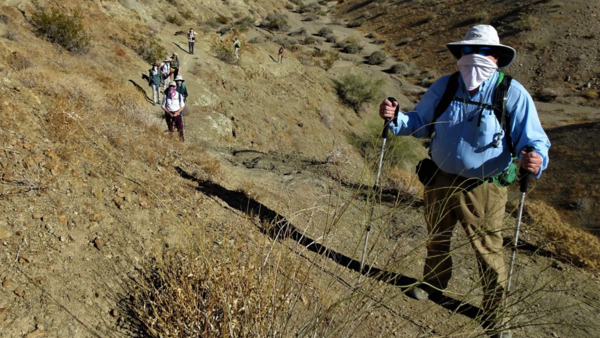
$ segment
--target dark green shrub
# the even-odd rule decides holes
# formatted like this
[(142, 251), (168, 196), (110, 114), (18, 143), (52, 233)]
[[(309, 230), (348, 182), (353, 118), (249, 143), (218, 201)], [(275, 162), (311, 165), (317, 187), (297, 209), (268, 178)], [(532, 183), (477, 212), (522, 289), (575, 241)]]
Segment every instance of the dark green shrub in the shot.
[(402, 75), (406, 75), (409, 72), (410, 68), (406, 63), (397, 63), (399, 64), (394, 64), (390, 69), (391, 73), (396, 74)]
[(317, 42), (317, 39), (313, 36), (306, 36), (302, 42), (302, 44), (306, 45), (313, 44)]
[(384, 79), (372, 79), (366, 76), (357, 74), (350, 73), (341, 76), (338, 80), (334, 80), (334, 83), (336, 91), (341, 100), (352, 107), (357, 113), (362, 103), (376, 99), (380, 94), (381, 89), (384, 84)]
[(355, 54), (359, 52), (361, 48), (360, 47), (358, 43), (359, 42), (354, 41), (353, 42), (346, 44), (342, 50), (344, 53), (351, 54)]
[(219, 15), (216, 19), (218, 23), (223, 24), (228, 24), (230, 21), (230, 19), (222, 15)]
[(239, 60), (235, 58), (233, 48), (228, 48), (228, 46), (224, 44), (215, 44), (212, 49), (218, 59), (222, 61), (226, 62), (230, 64), (237, 64)]
[(290, 27), (287, 17), (285, 15), (277, 13), (273, 13), (268, 16), (267, 17), (261, 24), (265, 29), (271, 30), (284, 31), (288, 31)]
[(48, 13), (39, 9), (32, 15), (32, 22), (38, 33), (51, 41), (61, 46), (71, 52), (81, 54), (86, 53), (89, 49), (90, 41), (90, 37), (84, 30), (81, 15), (77, 12), (70, 14), (64, 13), (58, 9), (54, 8)]
[(207, 25), (215, 29), (221, 24), (218, 20), (217, 18), (211, 18), (206, 21), (206, 25)]
[(192, 11), (191, 12), (188, 8), (180, 13), (182, 18), (186, 20), (192, 20), (196, 17), (195, 16)]
[(182, 26), (184, 22), (184, 19), (178, 14), (174, 14), (172, 15), (167, 15), (166, 17), (166, 21), (170, 23), (174, 24), (178, 26)]
[(322, 37), (325, 37), (330, 35), (333, 34), (333, 30), (329, 27), (324, 27), (319, 30), (318, 35)]
[(132, 35), (131, 40), (132, 42), (128, 44), (139, 56), (147, 62), (150, 63), (161, 61), (167, 53), (166, 49), (159, 43), (156, 38), (152, 37), (145, 36), (139, 35)]
[(359, 19), (361, 20), (356, 20), (347, 24), (347, 27), (350, 28), (355, 28), (359, 27), (363, 25), (365, 21), (364, 19)]
[(383, 64), (386, 60), (387, 59), (387, 55), (385, 52), (381, 51), (374, 51), (368, 58), (367, 63), (371, 65), (379, 65)]
[(236, 27), (241, 30), (242, 27), (246, 27), (246, 29), (250, 28), (254, 26), (254, 20), (252, 17), (248, 16), (245, 17), (241, 19), (236, 22)]
[(337, 41), (337, 36), (336, 36), (332, 34), (333, 35), (328, 35), (326, 38), (326, 42), (332, 43), (336, 43)]
[(298, 29), (297, 30), (290, 33), (287, 35), (294, 36), (307, 36), (308, 34), (307, 30), (303, 27), (302, 27)]
[(220, 27), (222, 28), (218, 31), (221, 35), (223, 35), (230, 31), (231, 30), (231, 26), (227, 25), (227, 26)]

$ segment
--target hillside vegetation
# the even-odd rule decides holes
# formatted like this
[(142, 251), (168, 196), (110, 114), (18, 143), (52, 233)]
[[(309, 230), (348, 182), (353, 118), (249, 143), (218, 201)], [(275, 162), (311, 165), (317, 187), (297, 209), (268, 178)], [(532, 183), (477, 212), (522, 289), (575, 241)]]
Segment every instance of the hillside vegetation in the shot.
[[(445, 298), (435, 302), (419, 302), (404, 295), (420, 276), (427, 237), (422, 218), (421, 187), (412, 172), (416, 161), (427, 153), (420, 142), (409, 138), (388, 139), (381, 183), (374, 188), (382, 122), (375, 113), (379, 100), (394, 94), (404, 108), (414, 103), (428, 80), (445, 69), (413, 64), (388, 48), (395, 59), (380, 51), (382, 35), (367, 35), (353, 28), (377, 24), (377, 15), (364, 22), (354, 14), (379, 2), (225, 1), (158, 0), (48, 1), (7, 0), (1, 5), (0, 22), (0, 172), (1, 178), (0, 265), (0, 337), (469, 337), (484, 336), (479, 305), (482, 293), (476, 265), (464, 234), (458, 231), (454, 242), (455, 276)], [(562, 217), (539, 200), (527, 209), (523, 246), (519, 252), (514, 292), (507, 304), (512, 318), (508, 327), (522, 337), (573, 336), (598, 336), (598, 256), (595, 250), (580, 250), (598, 245), (596, 237), (564, 227)], [(182, 74), (190, 93), (185, 114), (185, 143), (167, 132), (160, 108), (152, 104), (145, 76), (151, 64), (175, 52), (180, 56)], [(199, 34), (194, 55), (188, 54), (185, 33), (192, 26)], [(507, 213), (505, 238), (509, 243), (516, 219)], [(242, 41), (239, 61), (231, 57), (234, 36)], [(287, 48), (283, 63), (275, 62), (280, 45)], [(366, 252), (362, 251), (368, 224), (372, 225)], [(377, 6), (407, 6), (410, 2), (384, 2)], [(386, 70), (403, 61), (408, 63), (392, 73)], [(361, 272), (361, 254), (366, 254), (366, 265)], [(516, 198), (512, 198), (509, 211), (514, 211)]]

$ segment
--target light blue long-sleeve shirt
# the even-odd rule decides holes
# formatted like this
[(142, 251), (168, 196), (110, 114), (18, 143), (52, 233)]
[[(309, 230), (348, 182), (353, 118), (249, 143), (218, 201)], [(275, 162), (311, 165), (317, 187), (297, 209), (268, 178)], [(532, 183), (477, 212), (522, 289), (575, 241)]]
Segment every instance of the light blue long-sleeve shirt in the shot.
[[(448, 108), (435, 122), (435, 132), (431, 141), (431, 157), (442, 171), (469, 178), (487, 178), (503, 171), (509, 166), (512, 160), (506, 137), (504, 137), (502, 128), (492, 109), (482, 107), (476, 104), (470, 104), (466, 101), (478, 102), (492, 105), (494, 88), (500, 74), (497, 72), (480, 85), (479, 91), (471, 98), (461, 78), (455, 96), (459, 98), (452, 101)], [(550, 142), (542, 127), (532, 98), (523, 86), (513, 78), (507, 96), (507, 112), (510, 116), (510, 134), (517, 154), (528, 145), (533, 146), (534, 150), (542, 156), (543, 162), (540, 171), (535, 177), (539, 177), (548, 164), (548, 153)], [(399, 115), (396, 123), (392, 122), (388, 125), (395, 135), (411, 135), (418, 138), (428, 137), (434, 116), (435, 108), (442, 97), (451, 75), (447, 75), (434, 82), (424, 95), (413, 112)], [(499, 137), (503, 138), (499, 147), (494, 147), (494, 140)]]

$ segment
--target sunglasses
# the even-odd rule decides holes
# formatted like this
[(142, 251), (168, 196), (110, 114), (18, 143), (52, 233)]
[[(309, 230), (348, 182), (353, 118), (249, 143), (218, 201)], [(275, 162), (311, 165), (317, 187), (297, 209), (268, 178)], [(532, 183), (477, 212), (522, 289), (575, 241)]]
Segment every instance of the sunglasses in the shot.
[(489, 56), (494, 54), (494, 49), (490, 47), (476, 46), (464, 46), (460, 49), (464, 55), (468, 55), (476, 53), (482, 56)]

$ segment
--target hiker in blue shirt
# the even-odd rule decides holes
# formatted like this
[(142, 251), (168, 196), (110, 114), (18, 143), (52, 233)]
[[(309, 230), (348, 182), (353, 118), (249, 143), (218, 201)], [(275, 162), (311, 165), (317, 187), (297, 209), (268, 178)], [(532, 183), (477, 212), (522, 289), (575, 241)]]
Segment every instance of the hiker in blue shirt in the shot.
[[(441, 77), (430, 87), (412, 112), (399, 114), (394, 121), (397, 103), (385, 100), (381, 103), (379, 113), (382, 118), (391, 120), (388, 127), (397, 135), (411, 135), (418, 138), (431, 136), (430, 159), (420, 168), (419, 175), (424, 184), (425, 217), (428, 228), (427, 254), (422, 283), (409, 289), (408, 294), (419, 300), (438, 297), (448, 285), (452, 272), (452, 260), (450, 254), (450, 240), (455, 225), (461, 224), (476, 255), (483, 289), (483, 310), (484, 328), (491, 337), (511, 338), (511, 334), (503, 324), (507, 316), (501, 305), (506, 287), (508, 274), (504, 256), (502, 231), (507, 197), (506, 181), (498, 178), (510, 171), (513, 156), (520, 158), (520, 166), (538, 178), (547, 166), (550, 143), (542, 127), (532, 98), (523, 86), (515, 80), (504, 82), (504, 75), (496, 70), (508, 66), (515, 60), (516, 52), (513, 48), (500, 44), (496, 30), (490, 25), (479, 25), (471, 28), (462, 41), (447, 44), (447, 48), (457, 58), (458, 74)], [(499, 108), (494, 95), (499, 83), (507, 83), (506, 108), (495, 109), (504, 112), (500, 121), (493, 107)], [(448, 88), (457, 88), (447, 96), (449, 104), (435, 111)]]

